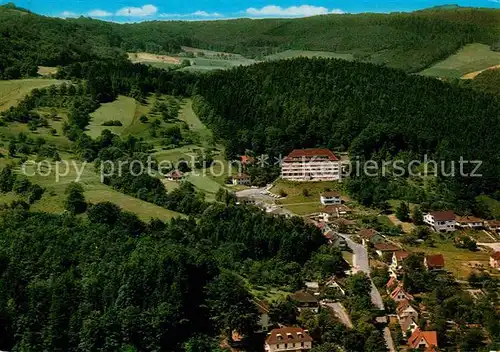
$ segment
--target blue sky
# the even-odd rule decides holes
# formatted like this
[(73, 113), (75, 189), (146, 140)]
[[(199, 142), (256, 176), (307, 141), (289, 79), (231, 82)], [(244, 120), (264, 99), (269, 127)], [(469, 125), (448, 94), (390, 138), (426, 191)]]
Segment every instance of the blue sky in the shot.
[[(63, 0), (14, 0), (13, 2), (18, 6), (26, 8), (36, 13), (52, 16), (67, 17), (74, 17), (82, 15), (105, 20), (123, 22), (129, 22), (164, 19), (175, 19), (190, 20), (236, 18), (241, 17), (261, 18), (266, 17), (301, 17), (329, 13), (389, 12), (396, 11), (410, 11), (448, 3), (452, 2), (461, 6), (487, 7), (500, 9), (500, 0), (458, 0), (453, 1), (427, 0), (277, 0), (243, 0), (238, 1), (230, 0), (193, 0), (189, 1), (183, 0)], [(9, 1), (0, 0), (1, 4)]]

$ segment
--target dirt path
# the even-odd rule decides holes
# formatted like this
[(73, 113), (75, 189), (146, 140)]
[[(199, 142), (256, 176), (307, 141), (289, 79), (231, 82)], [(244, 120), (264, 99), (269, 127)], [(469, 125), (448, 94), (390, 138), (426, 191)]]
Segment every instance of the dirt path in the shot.
[(496, 69), (500, 68), (500, 65), (495, 65), (490, 67), (489, 67), (485, 69), (468, 73), (462, 76), (461, 79), (473, 79), (480, 74), (485, 71), (489, 70)]

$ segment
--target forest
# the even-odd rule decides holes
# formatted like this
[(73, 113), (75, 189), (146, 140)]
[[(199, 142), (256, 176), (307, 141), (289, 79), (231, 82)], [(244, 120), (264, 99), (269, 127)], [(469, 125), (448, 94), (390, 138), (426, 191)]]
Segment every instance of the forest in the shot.
[[(220, 71), (201, 76), (194, 90), (198, 95), (194, 101), (197, 113), (214, 131), (217, 136), (226, 140), (227, 152), (230, 157), (244, 153), (246, 149), (275, 156), (285, 155), (295, 148), (327, 147), (333, 150), (349, 151), (351, 160), (403, 160), (405, 166), (412, 160), (422, 160), (426, 154), (428, 159), (444, 163), (447, 172), (455, 160), (482, 160), (481, 177), (438, 177), (439, 198), (466, 209), (472, 207), (474, 195), (493, 193), (499, 188), (500, 165), (497, 150), (500, 139), (500, 131), (497, 127), (500, 114), (500, 100), (492, 95), (430, 78), (408, 75), (401, 71), (368, 64), (324, 59), (294, 59), (237, 68), (228, 71)], [(389, 177), (380, 177), (351, 177), (349, 186), (352, 193), (368, 205), (390, 199)], [(464, 170), (471, 170), (471, 165), (465, 165)]]
[(36, 75), (37, 65), (54, 66), (97, 59), (116, 60), (126, 59), (126, 52), (179, 53), (183, 46), (242, 54), (248, 57), (262, 59), (267, 55), (289, 49), (306, 50), (318, 50), (353, 54), (355, 59), (402, 69), (409, 72), (417, 72), (452, 54), (465, 44), (475, 42), (483, 43), (496, 48), (500, 31), (500, 11), (491, 9), (478, 9), (464, 8), (442, 9), (438, 8), (410, 13), (343, 15), (328, 15), (297, 19), (249, 19), (206, 21), (153, 21), (134, 24), (119, 24), (82, 17), (74, 19), (63, 19), (40, 16), (8, 4), (0, 7), (0, 44), (2, 48), (0, 55), (0, 78), (9, 79)]

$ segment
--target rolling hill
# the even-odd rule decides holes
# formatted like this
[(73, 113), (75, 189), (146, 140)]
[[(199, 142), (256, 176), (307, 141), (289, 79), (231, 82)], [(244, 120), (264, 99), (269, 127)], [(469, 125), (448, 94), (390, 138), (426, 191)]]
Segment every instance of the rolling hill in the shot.
[(386, 65), (412, 72), (418, 72), (453, 54), (466, 44), (475, 43), (496, 47), (500, 33), (500, 11), (491, 9), (457, 8), (438, 8), (408, 13), (341, 15), (327, 15), (296, 19), (244, 19), (213, 21), (155, 21), (132, 24), (118, 24), (81, 17), (77, 19), (62, 19), (46, 17), (4, 6), (0, 8), (0, 44), (4, 50), (0, 56), (0, 76), (4, 78), (14, 78), (35, 73), (36, 65), (52, 66), (101, 58), (127, 58), (126, 52), (179, 53), (184, 46), (241, 54), (248, 58), (263, 59), (267, 56), (288, 50), (302, 50), (323, 51), (352, 56), (358, 60)]

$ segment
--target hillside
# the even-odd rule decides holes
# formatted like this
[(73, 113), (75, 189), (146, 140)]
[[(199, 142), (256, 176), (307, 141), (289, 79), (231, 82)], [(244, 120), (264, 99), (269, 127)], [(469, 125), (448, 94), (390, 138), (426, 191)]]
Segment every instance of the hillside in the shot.
[(337, 55), (352, 55), (356, 59), (403, 69), (412, 72), (417, 72), (453, 54), (465, 44), (475, 42), (487, 45), (496, 45), (500, 32), (500, 10), (460, 8), (452, 9), (433, 9), (411, 13), (342, 15), (327, 15), (296, 19), (246, 19), (211, 21), (156, 21), (133, 24), (119, 24), (84, 18), (66, 20), (41, 16), (0, 6), (0, 44), (4, 50), (0, 56), (0, 71), (4, 78), (16, 78), (22, 75), (34, 74), (36, 65), (52, 66), (97, 58), (126, 58), (126, 52), (179, 53), (183, 46), (241, 54), (249, 58), (261, 59), (265, 56), (292, 49), (333, 52)]

